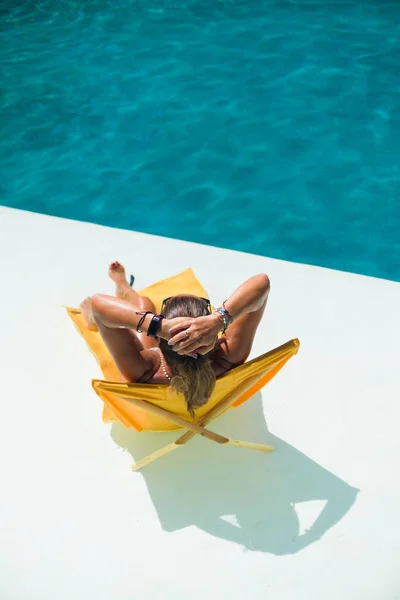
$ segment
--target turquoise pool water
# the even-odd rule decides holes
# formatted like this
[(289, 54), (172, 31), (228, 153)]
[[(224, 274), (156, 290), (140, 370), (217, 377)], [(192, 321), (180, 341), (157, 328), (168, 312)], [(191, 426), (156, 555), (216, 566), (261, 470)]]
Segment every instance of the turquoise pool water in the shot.
[(0, 7), (1, 100), (1, 204), (33, 211), (173, 237), (280, 258), (336, 268), (400, 281), (400, 3), (396, 1), (226, 0), (89, 0), (78, 2), (63, 0), (20, 1), (3, 0)]

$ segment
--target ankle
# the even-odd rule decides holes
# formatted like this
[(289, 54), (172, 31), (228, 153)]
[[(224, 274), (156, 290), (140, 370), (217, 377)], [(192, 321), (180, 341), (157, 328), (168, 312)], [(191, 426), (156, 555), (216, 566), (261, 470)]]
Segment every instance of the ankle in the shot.
[(134, 292), (134, 290), (126, 283), (127, 284), (119, 285), (118, 284), (117, 291), (117, 297), (122, 299), (126, 300), (129, 293), (130, 292)]

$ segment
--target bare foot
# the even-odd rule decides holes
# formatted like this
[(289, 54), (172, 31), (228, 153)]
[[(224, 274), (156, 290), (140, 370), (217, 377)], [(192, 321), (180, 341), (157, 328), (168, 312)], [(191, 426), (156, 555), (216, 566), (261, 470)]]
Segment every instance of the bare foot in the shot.
[(98, 330), (92, 315), (92, 306), (91, 299), (92, 298), (88, 297), (80, 304), (80, 307), (81, 313), (87, 325), (89, 330), (93, 331), (97, 331)]
[(124, 293), (127, 289), (131, 289), (126, 278), (125, 269), (120, 263), (116, 261), (111, 264), (109, 268), (109, 273), (108, 271), (109, 276), (114, 282), (116, 286), (116, 290), (115, 293), (117, 297), (123, 297)]

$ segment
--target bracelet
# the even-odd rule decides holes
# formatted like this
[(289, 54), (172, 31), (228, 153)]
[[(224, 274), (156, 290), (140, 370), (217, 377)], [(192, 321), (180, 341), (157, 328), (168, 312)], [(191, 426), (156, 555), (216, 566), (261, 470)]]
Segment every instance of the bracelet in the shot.
[(228, 318), (225, 313), (227, 312), (222, 308), (217, 308), (214, 312), (214, 313), (219, 315), (220, 317), (220, 319), (223, 323), (223, 327), (222, 334), (226, 334), (225, 333), (227, 330), (229, 325), (229, 321)]
[(226, 309), (225, 304), (227, 300), (224, 300), (222, 304), (223, 309), (225, 312), (227, 317), (231, 324), (234, 320), (232, 316), (228, 310)]
[(154, 315), (152, 319), (148, 328), (147, 335), (147, 336), (155, 338), (157, 337), (157, 333), (161, 326), (161, 323), (164, 317), (163, 315)]
[(136, 332), (139, 333), (143, 333), (143, 330), (141, 330), (141, 327), (145, 319), (148, 314), (152, 314), (151, 311), (144, 311), (142, 312), (136, 312), (137, 315), (142, 315), (142, 316), (138, 323), (136, 327)]

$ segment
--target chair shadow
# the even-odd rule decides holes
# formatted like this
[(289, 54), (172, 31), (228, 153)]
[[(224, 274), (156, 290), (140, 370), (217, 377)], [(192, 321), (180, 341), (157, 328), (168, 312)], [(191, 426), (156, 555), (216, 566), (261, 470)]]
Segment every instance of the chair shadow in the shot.
[[(222, 446), (197, 436), (186, 445), (145, 467), (134, 476), (143, 476), (164, 530), (173, 531), (194, 525), (214, 536), (238, 543), (247, 549), (282, 555), (296, 553), (316, 541), (342, 518), (355, 502), (359, 490), (351, 486), (281, 439), (269, 433), (262, 408), (261, 392), (240, 408), (230, 411), (210, 428), (231, 438), (270, 444), (277, 448), (273, 454)], [(138, 433), (115, 422), (111, 429), (111, 437), (117, 445), (129, 452), (135, 461), (177, 438), (177, 433)], [(300, 533), (300, 523), (294, 504), (313, 500), (323, 500), (327, 503), (306, 533)]]

